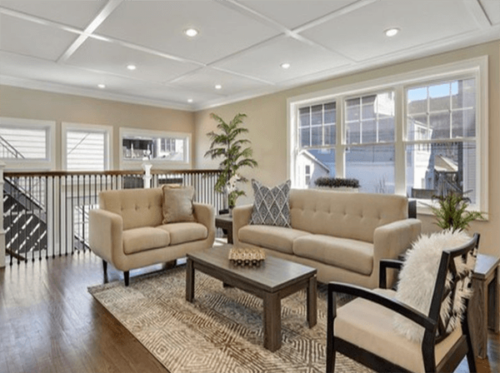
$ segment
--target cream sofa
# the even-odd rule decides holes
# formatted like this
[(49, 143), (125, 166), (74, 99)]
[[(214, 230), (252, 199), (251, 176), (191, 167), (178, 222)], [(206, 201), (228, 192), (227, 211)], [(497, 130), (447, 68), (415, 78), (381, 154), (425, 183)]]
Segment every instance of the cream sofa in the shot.
[(128, 286), (130, 270), (154, 264), (169, 262), (185, 256), (187, 252), (205, 249), (212, 247), (215, 237), (215, 215), (213, 206), (204, 204), (194, 203), (194, 210), (195, 222), (186, 222), (162, 224), (163, 216), (163, 195), (161, 187), (152, 189), (128, 189), (100, 192), (99, 197), (99, 209), (91, 210), (89, 216), (90, 248), (97, 255), (103, 259), (104, 273), (109, 262), (119, 270), (124, 271), (125, 285)]
[(249, 224), (253, 207), (252, 205), (238, 207), (233, 210), (233, 238), (235, 246), (244, 247), (259, 247), (264, 249), (268, 255), (275, 256), (317, 268), (319, 282), (339, 281), (351, 283), (370, 288), (377, 288), (379, 279), (379, 263), (380, 259), (396, 258), (408, 248), (421, 232), (421, 222), (416, 219), (408, 219), (408, 200), (404, 196), (338, 192), (327, 190), (298, 190), (292, 189), (289, 198), (290, 208), (291, 228)]

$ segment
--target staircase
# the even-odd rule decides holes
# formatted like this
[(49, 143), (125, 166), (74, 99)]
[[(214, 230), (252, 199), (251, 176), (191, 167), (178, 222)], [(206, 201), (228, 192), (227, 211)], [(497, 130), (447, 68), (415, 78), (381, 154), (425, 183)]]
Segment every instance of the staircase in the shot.
[(36, 200), (31, 193), (7, 178), (5, 178), (3, 203), (4, 201), (4, 221), (5, 237), (7, 253), (13, 256), (23, 259), (30, 259), (40, 258), (48, 256), (47, 245), (47, 216), (46, 211), (41, 202)]

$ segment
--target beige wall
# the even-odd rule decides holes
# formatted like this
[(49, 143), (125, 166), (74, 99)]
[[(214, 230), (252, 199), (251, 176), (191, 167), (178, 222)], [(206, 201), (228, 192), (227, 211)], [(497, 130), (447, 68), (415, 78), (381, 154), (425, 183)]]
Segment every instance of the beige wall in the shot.
[[(192, 112), (118, 102), (73, 95), (54, 93), (0, 85), (0, 116), (6, 117), (56, 121), (57, 131), (56, 138), (59, 143), (61, 136), (61, 123), (64, 122), (113, 126), (113, 162), (112, 169), (119, 169), (119, 127), (179, 132), (183, 132), (192, 134), (194, 129), (194, 116)], [(61, 169), (61, 154), (56, 154), (57, 168)]]
[[(498, 145), (500, 138), (500, 40), (485, 44), (411, 61), (383, 67), (288, 90), (274, 94), (206, 110), (195, 113), (195, 132), (194, 141), (196, 145), (194, 163), (195, 168), (206, 168), (217, 167), (218, 162), (203, 157), (209, 143), (206, 133), (215, 128), (215, 122), (209, 118), (209, 113), (214, 112), (228, 121), (237, 113), (244, 113), (249, 116), (245, 122), (250, 130), (249, 138), (253, 144), (255, 159), (260, 163), (256, 170), (245, 170), (242, 174), (249, 178), (255, 177), (266, 184), (271, 185), (284, 181), (287, 177), (287, 99), (296, 96), (311, 92), (352, 84), (458, 61), (486, 55), (489, 56), (489, 221), (473, 223), (470, 231), (481, 232), (481, 252), (500, 256), (500, 149)], [(432, 216), (418, 215), (424, 226), (424, 232), (437, 230), (433, 223)], [(252, 194), (248, 184), (247, 189), (249, 197), (239, 199), (238, 204), (250, 202)]]

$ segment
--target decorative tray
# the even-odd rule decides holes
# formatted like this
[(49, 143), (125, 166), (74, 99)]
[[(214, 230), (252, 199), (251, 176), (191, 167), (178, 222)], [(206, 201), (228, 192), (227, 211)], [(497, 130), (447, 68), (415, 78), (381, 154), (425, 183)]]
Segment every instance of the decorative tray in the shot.
[(229, 259), (234, 265), (245, 266), (260, 266), (265, 259), (265, 253), (263, 249), (245, 248), (231, 248), (229, 252)]

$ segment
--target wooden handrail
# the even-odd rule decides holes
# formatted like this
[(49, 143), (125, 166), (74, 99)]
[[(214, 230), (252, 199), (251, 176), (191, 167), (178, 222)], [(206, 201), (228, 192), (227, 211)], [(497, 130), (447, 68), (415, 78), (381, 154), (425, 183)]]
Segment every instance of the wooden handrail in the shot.
[[(41, 171), (4, 172), (4, 177), (51, 177), (74, 176), (99, 175), (106, 176), (135, 175), (144, 175), (144, 170), (108, 170), (106, 171), (47, 171), (39, 172)], [(201, 170), (151, 170), (151, 175), (172, 174), (193, 174), (216, 173), (220, 173), (222, 170), (214, 169), (203, 169)]]

